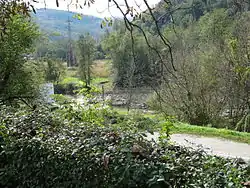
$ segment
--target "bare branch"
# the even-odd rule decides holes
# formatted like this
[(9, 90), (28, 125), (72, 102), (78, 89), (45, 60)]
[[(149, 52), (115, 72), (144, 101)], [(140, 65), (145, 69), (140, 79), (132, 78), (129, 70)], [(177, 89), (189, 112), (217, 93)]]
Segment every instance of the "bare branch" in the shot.
[(175, 71), (176, 71), (176, 69), (173, 63), (173, 57), (171, 45), (170, 41), (164, 36), (163, 35), (160, 30), (158, 23), (158, 22), (155, 17), (152, 11), (152, 10), (149, 5), (147, 1), (148, 0), (143, 0), (147, 7), (155, 23), (156, 28), (159, 35), (164, 44), (168, 47), (170, 55), (171, 61), (172, 66)]

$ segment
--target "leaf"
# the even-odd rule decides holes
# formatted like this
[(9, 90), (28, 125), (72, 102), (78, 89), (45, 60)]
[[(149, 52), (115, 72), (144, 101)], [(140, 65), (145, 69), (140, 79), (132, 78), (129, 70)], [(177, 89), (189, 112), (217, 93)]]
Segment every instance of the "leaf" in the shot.
[(82, 20), (82, 15), (81, 14), (77, 14), (77, 18), (78, 20)]
[(113, 25), (111, 20), (109, 23), (108, 21), (108, 27), (111, 27)]
[(106, 27), (107, 23), (103, 20), (101, 24), (101, 28)]

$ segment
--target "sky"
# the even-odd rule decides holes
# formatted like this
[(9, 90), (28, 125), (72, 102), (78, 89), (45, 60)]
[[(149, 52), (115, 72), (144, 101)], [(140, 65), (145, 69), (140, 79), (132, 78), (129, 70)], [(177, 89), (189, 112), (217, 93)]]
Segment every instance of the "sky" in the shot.
[[(122, 17), (121, 13), (120, 12), (111, 2), (110, 7), (111, 5), (110, 11), (108, 11), (108, 0), (95, 0), (95, 3), (91, 5), (90, 9), (86, 6), (82, 8), (84, 9), (76, 8), (75, 2), (78, 1), (76, 0), (72, 0), (72, 3), (70, 7), (70, 11), (75, 12), (81, 13), (85, 15), (90, 15), (99, 17), (103, 18), (104, 17)], [(63, 10), (67, 10), (67, 6), (71, 0), (59, 0), (59, 7), (56, 6), (56, 0), (37, 0), (40, 2), (38, 3), (31, 3), (33, 4), (35, 8), (46, 8)], [(143, 0), (126, 0), (129, 4), (129, 6), (133, 6), (138, 12), (146, 10), (146, 6)], [(147, 1), (151, 8), (161, 0), (147, 0)], [(124, 0), (117, 0), (117, 1), (121, 7), (125, 8)], [(84, 0), (78, 0), (80, 4), (84, 5)], [(45, 2), (47, 3), (45, 5), (44, 1)], [(138, 6), (139, 4), (140, 8)], [(111, 11), (112, 15), (110, 13)]]

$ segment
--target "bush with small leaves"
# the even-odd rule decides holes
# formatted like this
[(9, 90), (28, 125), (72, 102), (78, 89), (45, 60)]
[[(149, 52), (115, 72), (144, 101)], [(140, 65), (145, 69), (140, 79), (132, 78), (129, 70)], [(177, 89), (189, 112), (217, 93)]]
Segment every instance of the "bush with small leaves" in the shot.
[[(65, 111), (65, 106), (61, 105), (59, 108), (52, 111), (46, 108), (33, 111), (26, 110), (17, 112), (13, 111), (0, 109), (1, 115), (7, 114), (0, 118), (1, 132), (5, 135), (1, 143), (0, 162), (0, 187), (51, 187), (55, 188), (64, 187), (74, 187), (123, 188), (131, 188), (135, 187), (144, 188), (148, 187), (152, 188), (157, 187), (161, 188), (172, 187), (241, 187), (241, 182), (247, 181), (250, 177), (247, 165), (236, 160), (226, 159), (207, 155), (203, 150), (194, 150), (187, 148), (172, 145), (167, 142), (153, 142), (146, 139), (144, 133), (134, 129), (129, 125), (130, 129), (121, 126), (108, 124), (101, 125), (99, 120), (93, 121), (89, 121), (84, 118), (84, 113), (76, 106), (66, 113), (71, 113), (70, 117), (62, 115)], [(106, 113), (103, 117), (111, 117), (113, 113)], [(101, 116), (100, 111), (92, 109), (93, 112)], [(30, 130), (34, 130), (36, 134), (32, 134)], [(98, 117), (96, 115), (91, 118)]]

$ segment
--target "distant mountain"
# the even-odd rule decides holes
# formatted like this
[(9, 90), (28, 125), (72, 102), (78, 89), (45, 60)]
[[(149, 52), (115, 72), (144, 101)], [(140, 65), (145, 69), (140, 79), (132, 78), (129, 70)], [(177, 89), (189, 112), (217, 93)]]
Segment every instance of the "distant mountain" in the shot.
[(71, 24), (71, 34), (73, 39), (77, 39), (79, 35), (90, 32), (89, 33), (96, 38), (100, 37), (104, 31), (100, 27), (102, 20), (101, 18), (93, 17), (95, 16), (82, 15), (82, 19), (80, 20), (74, 17), (77, 13), (70, 12), (66, 11), (50, 9), (38, 9), (35, 14), (33, 14), (34, 18), (36, 22), (40, 27), (43, 32), (47, 33), (54, 34), (54, 38), (59, 38), (63, 37), (64, 38), (68, 36), (68, 18), (70, 18)]

